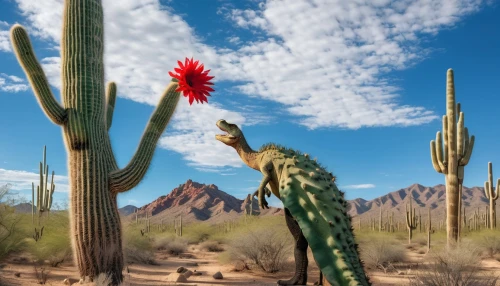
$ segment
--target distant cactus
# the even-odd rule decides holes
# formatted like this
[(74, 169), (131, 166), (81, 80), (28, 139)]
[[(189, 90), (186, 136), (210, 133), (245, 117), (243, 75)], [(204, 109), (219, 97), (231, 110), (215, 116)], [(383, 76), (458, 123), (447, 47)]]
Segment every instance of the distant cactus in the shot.
[(446, 184), (447, 210), (447, 239), (448, 245), (458, 241), (460, 230), (461, 203), (462, 187), (464, 176), (464, 168), (469, 162), (473, 149), (475, 137), (473, 136), (469, 137), (468, 129), (464, 125), (464, 113), (460, 111), (460, 103), (455, 104), (455, 88), (454, 84), (453, 69), (448, 69), (447, 74), (446, 101), (447, 113), (443, 117), (443, 137), (440, 131), (436, 133), (436, 141), (432, 140), (430, 144), (432, 164), (434, 168), (437, 172), (445, 174)]
[(410, 194), (409, 199), (409, 208), (407, 204), (406, 207), (406, 224), (408, 231), (408, 243), (411, 244), (412, 234), (413, 236), (413, 230), (415, 230), (417, 226), (417, 218), (415, 214), (415, 210), (412, 206), (412, 198)]
[(46, 146), (44, 146), (43, 153), (43, 161), (39, 163), (40, 180), (35, 193), (35, 187), (33, 182), (32, 185), (32, 223), (35, 224), (35, 216), (37, 216), (38, 221), (38, 225), (40, 225), (40, 218), (44, 212), (45, 213), (49, 214), (52, 205), (53, 199), (53, 194), (55, 190), (54, 177), (54, 171), (52, 171), (51, 181), (50, 188), (48, 185), (48, 177), (49, 167), (46, 163)]
[(428, 213), (427, 230), (427, 249), (428, 247), (427, 252), (429, 252), (431, 247), (431, 232), (432, 228), (431, 221), (431, 209), (432, 208), (428, 207)]
[(378, 227), (380, 233), (382, 230), (382, 223), (383, 225), (382, 218), (382, 203), (380, 203), (379, 212), (379, 225)]
[(498, 199), (499, 195), (500, 179), (497, 180), (496, 188), (493, 187), (493, 177), (492, 164), (490, 161), (488, 164), (488, 181), (486, 181), (484, 185), (486, 198), (489, 200), (489, 225), (490, 229), (495, 229), (496, 227), (496, 200)]

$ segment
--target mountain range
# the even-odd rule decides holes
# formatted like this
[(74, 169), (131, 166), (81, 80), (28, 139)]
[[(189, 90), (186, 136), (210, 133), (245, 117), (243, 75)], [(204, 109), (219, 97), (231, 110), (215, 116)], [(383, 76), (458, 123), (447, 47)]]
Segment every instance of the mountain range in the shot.
[[(245, 207), (251, 201), (249, 196), (243, 200), (235, 197), (221, 190), (214, 184), (202, 184), (188, 179), (184, 184), (181, 184), (166, 195), (160, 197), (150, 203), (140, 207), (128, 205), (119, 209), (120, 214), (130, 220), (135, 218), (135, 211), (140, 218), (148, 215), (153, 223), (158, 223), (162, 220), (170, 221), (179, 216), (186, 222), (204, 221), (214, 223), (237, 218), (245, 213)], [(444, 219), (446, 209), (446, 196), (445, 185), (440, 184), (433, 187), (428, 187), (418, 184), (414, 184), (409, 187), (397, 190), (371, 200), (367, 200), (360, 198), (349, 200), (350, 208), (348, 212), (356, 222), (358, 218), (364, 221), (370, 218), (379, 218), (381, 207), (384, 218), (389, 214), (394, 213), (395, 220), (404, 220), (406, 209), (410, 196), (412, 197), (412, 205), (418, 213), (422, 213), (422, 217), (427, 216), (427, 208), (430, 208), (433, 219)], [(467, 216), (472, 215), (474, 211), (484, 212), (489, 203), (485, 196), (483, 187), (474, 187), (470, 188), (463, 186), (462, 201)], [(252, 210), (254, 215), (284, 215), (283, 209), (274, 207), (266, 210), (259, 210), (257, 199), (252, 198)], [(31, 212), (31, 204), (21, 204), (14, 207), (20, 212)]]

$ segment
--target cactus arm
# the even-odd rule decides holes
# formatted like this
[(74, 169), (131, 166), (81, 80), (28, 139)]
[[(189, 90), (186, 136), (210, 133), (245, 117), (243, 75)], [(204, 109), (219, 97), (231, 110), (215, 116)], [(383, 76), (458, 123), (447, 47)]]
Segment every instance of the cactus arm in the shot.
[(52, 93), (46, 76), (34, 53), (33, 49), (28, 36), (24, 28), (20, 25), (14, 25), (10, 32), (11, 40), (16, 56), (27, 76), (33, 89), (38, 101), (47, 117), (53, 122), (58, 125), (63, 125), (66, 120), (66, 110), (57, 101)]
[(459, 117), (457, 129), (457, 137), (458, 142), (457, 143), (457, 153), (460, 158), (463, 157), (464, 153), (464, 114), (465, 113), (461, 112), (459, 113)]
[(447, 117), (445, 114), (442, 119), (443, 131), (444, 144), (443, 159), (443, 163), (446, 167), (447, 166), (448, 156), (448, 139), (447, 141), (448, 135), (448, 122)]
[(107, 107), (106, 115), (107, 129), (109, 130), (112, 124), (113, 114), (115, 106), (117, 89), (116, 84), (113, 82), (109, 82), (111, 83), (108, 83), (106, 95)]
[(143, 178), (150, 164), (158, 141), (161, 135), (165, 129), (171, 117), (175, 110), (180, 98), (180, 92), (176, 92), (178, 85), (176, 81), (172, 80), (163, 95), (156, 109), (153, 113), (148, 123), (140, 142), (137, 150), (130, 161), (127, 166), (121, 169), (112, 171), (109, 178), (110, 190), (113, 193), (125, 192), (136, 186)]
[(497, 179), (496, 189), (495, 189), (496, 191), (494, 195), (492, 195), (492, 199), (495, 200), (497, 200), (499, 196), (499, 195), (500, 179)]
[(485, 195), (487, 199), (490, 199), (490, 185), (488, 181), (487, 180), (484, 184), (485, 191)]
[[(437, 163), (438, 163), (441, 170), (443, 170), (443, 173), (446, 169), (446, 165), (444, 164), (443, 149), (443, 144), (442, 139), (441, 132), (438, 131), (436, 135), (436, 149)], [(446, 142), (446, 137), (445, 140)]]
[(464, 138), (465, 136), (464, 141), (465, 141), (464, 144), (464, 153), (466, 153), (468, 148), (469, 148), (470, 142), (469, 134), (468, 132), (468, 128), (466, 127), (464, 127)]
[(433, 139), (430, 143), (431, 157), (432, 163), (435, 170), (440, 173), (443, 173), (443, 171), (441, 168), (439, 162), (438, 164), (438, 159), (436, 149), (437, 148), (436, 143)]
[(465, 153), (464, 157), (460, 160), (459, 164), (463, 166), (467, 165), (469, 161), (472, 154), (473, 149), (475, 140), (475, 136), (474, 135), (470, 137), (470, 139), (468, 147), (465, 151)]

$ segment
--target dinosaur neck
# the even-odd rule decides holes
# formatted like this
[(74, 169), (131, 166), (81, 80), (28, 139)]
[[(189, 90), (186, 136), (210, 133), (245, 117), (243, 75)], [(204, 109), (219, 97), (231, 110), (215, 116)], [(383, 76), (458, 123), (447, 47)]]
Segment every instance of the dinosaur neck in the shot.
[(260, 153), (253, 150), (248, 144), (244, 136), (241, 136), (239, 143), (235, 147), (236, 150), (243, 162), (251, 168), (260, 171), (260, 167), (257, 160), (258, 156)]

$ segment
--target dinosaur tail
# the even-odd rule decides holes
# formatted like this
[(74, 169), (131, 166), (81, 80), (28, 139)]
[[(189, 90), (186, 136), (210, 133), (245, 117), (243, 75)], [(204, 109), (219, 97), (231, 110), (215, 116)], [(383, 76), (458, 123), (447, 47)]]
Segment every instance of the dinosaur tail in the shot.
[(358, 253), (352, 230), (350, 218), (346, 213), (347, 203), (333, 182), (331, 174), (319, 169), (308, 173), (302, 168), (296, 168), (292, 162), (290, 167), (285, 169), (279, 186), (281, 201), (298, 223), (311, 248), (315, 261), (330, 284), (342, 286), (371, 285), (364, 272)]

